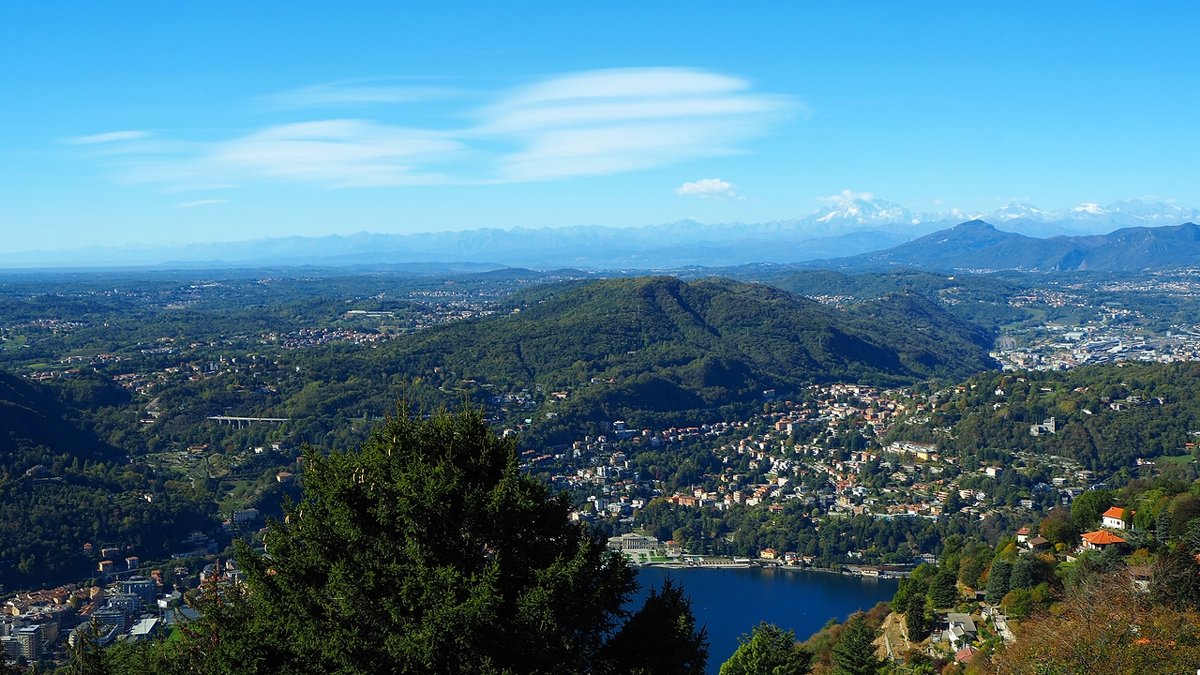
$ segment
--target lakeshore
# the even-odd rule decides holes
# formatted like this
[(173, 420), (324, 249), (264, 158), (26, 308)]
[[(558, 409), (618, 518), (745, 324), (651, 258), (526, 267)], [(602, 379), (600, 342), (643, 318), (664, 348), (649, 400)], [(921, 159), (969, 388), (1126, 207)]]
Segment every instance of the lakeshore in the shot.
[(630, 562), (636, 568), (655, 568), (671, 570), (691, 569), (765, 569), (801, 573), (812, 572), (846, 576), (885, 579), (900, 579), (911, 575), (912, 566), (845, 565), (837, 568), (799, 565), (789, 565), (773, 560), (684, 555), (681, 558), (640, 563)]
[(803, 640), (822, 628), (829, 619), (843, 620), (855, 611), (868, 609), (878, 603), (889, 601), (900, 583), (894, 579), (851, 575), (823, 570), (773, 565), (761, 566), (746, 562), (740, 566), (724, 565), (664, 566), (658, 563), (638, 566), (638, 581), (641, 586), (635, 605), (653, 587), (657, 588), (668, 578), (682, 586), (690, 600), (698, 624), (707, 627), (710, 644), (708, 672), (715, 674), (737, 647), (739, 636), (748, 632), (759, 622), (766, 621), (794, 631), (798, 640)]

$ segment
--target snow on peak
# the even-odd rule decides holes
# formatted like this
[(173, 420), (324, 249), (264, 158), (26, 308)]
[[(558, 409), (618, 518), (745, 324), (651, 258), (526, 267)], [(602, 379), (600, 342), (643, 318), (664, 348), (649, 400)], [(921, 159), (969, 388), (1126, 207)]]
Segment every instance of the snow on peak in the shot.
[(1184, 208), (1169, 200), (1136, 199), (1116, 202), (1104, 206), (1094, 202), (1083, 202), (1073, 207), (1057, 210), (1046, 210), (1025, 202), (1011, 202), (990, 213), (953, 208), (930, 212), (914, 212), (896, 203), (877, 198), (872, 193), (844, 190), (838, 194), (820, 199), (827, 203), (815, 212), (793, 222), (827, 234), (843, 233), (868, 229), (897, 229), (909, 232), (925, 229), (931, 231), (966, 221), (979, 220), (1002, 226), (1007, 230), (1038, 236), (1100, 233), (1123, 227), (1177, 225), (1187, 221), (1200, 222), (1200, 209)]
[(845, 189), (838, 195), (823, 199), (832, 203), (810, 215), (809, 220), (814, 223), (829, 224), (881, 225), (911, 223), (914, 219), (913, 214), (900, 205), (885, 200), (875, 199), (871, 193), (856, 193)]
[(1080, 214), (1103, 215), (1107, 214), (1108, 212), (1105, 208), (1096, 203), (1082, 203), (1072, 209), (1072, 212)]
[(1025, 203), (1010, 203), (1003, 206), (992, 214), (990, 218), (1001, 222), (1013, 220), (1030, 220), (1045, 221), (1054, 219), (1053, 214), (1047, 212), (1031, 204)]

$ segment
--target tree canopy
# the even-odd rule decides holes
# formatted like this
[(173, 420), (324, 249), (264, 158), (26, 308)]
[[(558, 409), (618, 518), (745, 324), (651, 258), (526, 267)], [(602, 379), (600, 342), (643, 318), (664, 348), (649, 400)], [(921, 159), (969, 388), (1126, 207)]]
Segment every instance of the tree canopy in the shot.
[(744, 635), (739, 638), (740, 645), (734, 653), (720, 668), (720, 675), (802, 675), (809, 672), (812, 655), (798, 644), (792, 631), (764, 622), (755, 627), (750, 635)]
[(858, 613), (848, 619), (839, 640), (833, 649), (834, 675), (873, 675), (878, 672), (882, 662), (875, 656), (875, 648), (873, 644), (875, 636), (864, 614)]
[[(176, 668), (202, 672), (360, 673), (365, 672), (518, 673), (614, 673), (660, 645), (631, 639), (621, 624), (628, 614), (622, 608), (636, 586), (631, 568), (582, 527), (569, 521), (566, 499), (550, 495), (544, 484), (519, 472), (515, 445), (492, 434), (476, 410), (418, 419), (402, 415), (387, 420), (360, 450), (323, 455), (307, 451), (302, 500), (285, 508), (286, 518), (269, 524), (263, 555), (242, 544), (238, 561), (245, 578), (244, 590), (227, 588), (208, 600), (206, 616), (192, 627), (179, 649)], [(701, 672), (706, 659), (706, 637), (695, 626), (688, 602), (674, 586), (654, 593), (628, 624), (676, 638), (679, 672)]]

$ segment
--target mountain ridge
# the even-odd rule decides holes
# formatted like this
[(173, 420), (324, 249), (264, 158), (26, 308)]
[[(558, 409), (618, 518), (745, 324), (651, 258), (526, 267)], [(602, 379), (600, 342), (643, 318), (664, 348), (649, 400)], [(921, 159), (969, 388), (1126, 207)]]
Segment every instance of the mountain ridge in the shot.
[(702, 223), (691, 219), (637, 227), (588, 225), (548, 228), (491, 228), (407, 234), (359, 233), (340, 235), (278, 237), (248, 241), (175, 246), (79, 249), (74, 251), (0, 253), (0, 268), (145, 266), (160, 267), (309, 265), (330, 267), (427, 263), (489, 264), (495, 267), (553, 268), (567, 266), (595, 269), (668, 269), (692, 265), (719, 266), (765, 262), (784, 264), (851, 256), (894, 246), (963, 221), (981, 218), (1027, 236), (1083, 235), (1135, 226), (1158, 226), (1200, 220), (1200, 210), (1178, 206), (1170, 202), (1122, 201), (1103, 206), (1087, 203), (1062, 211), (1047, 211), (1028, 204), (1008, 204), (989, 214), (964, 212), (956, 209), (923, 214), (870, 194), (845, 191), (805, 217), (757, 222)]
[(973, 220), (926, 235), (892, 248), (856, 256), (814, 262), (808, 266), (852, 270), (869, 270), (899, 267), (945, 271), (966, 270), (979, 271), (1012, 270), (1047, 272), (1082, 271), (1128, 271), (1166, 268), (1200, 264), (1200, 226), (1190, 222), (1172, 226), (1150, 227), (1141, 226), (1122, 228), (1103, 235), (1060, 235), (1043, 239), (998, 229), (983, 220)]

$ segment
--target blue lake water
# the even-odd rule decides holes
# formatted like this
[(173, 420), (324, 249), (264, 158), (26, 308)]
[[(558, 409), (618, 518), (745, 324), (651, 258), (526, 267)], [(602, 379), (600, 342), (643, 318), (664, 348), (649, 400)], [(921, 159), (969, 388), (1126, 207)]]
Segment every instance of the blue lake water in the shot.
[(650, 587), (660, 587), (667, 577), (683, 587), (690, 598), (698, 624), (707, 626), (710, 644), (708, 672), (716, 674), (721, 664), (737, 649), (739, 635), (750, 632), (758, 622), (766, 621), (794, 631), (799, 640), (803, 640), (822, 628), (830, 618), (844, 619), (855, 611), (869, 609), (879, 602), (890, 600), (898, 586), (898, 581), (852, 577), (820, 572), (765, 568), (733, 569), (668, 569), (647, 567), (638, 569), (638, 581), (641, 586), (638, 599), (631, 605), (636, 609)]

